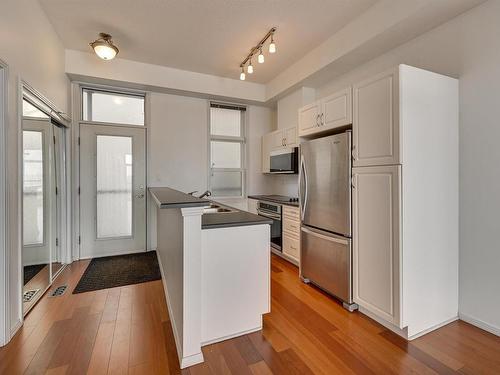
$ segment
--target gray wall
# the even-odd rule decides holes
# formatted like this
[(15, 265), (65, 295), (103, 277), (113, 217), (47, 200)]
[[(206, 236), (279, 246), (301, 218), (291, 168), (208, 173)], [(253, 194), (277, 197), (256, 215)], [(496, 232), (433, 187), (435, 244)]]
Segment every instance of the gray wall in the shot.
[(398, 64), (403, 63), (460, 78), (460, 236), (459, 311), (461, 317), (500, 334), (500, 295), (498, 291), (500, 283), (500, 248), (497, 237), (500, 227), (498, 216), (500, 209), (499, 187), (500, 183), (500, 148), (497, 143), (500, 138), (500, 0), (490, 1), (419, 37), (327, 84), (316, 91), (318, 99), (346, 86)]

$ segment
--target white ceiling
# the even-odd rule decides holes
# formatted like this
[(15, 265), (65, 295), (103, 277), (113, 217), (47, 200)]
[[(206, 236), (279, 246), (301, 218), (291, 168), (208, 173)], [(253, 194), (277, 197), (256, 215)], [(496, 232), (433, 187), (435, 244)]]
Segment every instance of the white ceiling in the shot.
[(95, 39), (100, 31), (112, 34), (115, 43), (120, 49), (121, 58), (232, 78), (239, 78), (239, 65), (250, 49), (263, 37), (270, 27), (277, 26), (276, 40), (278, 52), (273, 55), (266, 54), (266, 62), (262, 65), (254, 63), (255, 72), (248, 80), (263, 83), (267, 82), (373, 5), (377, 0), (39, 0), (42, 6), (63, 42), (64, 48), (90, 52), (89, 42)]

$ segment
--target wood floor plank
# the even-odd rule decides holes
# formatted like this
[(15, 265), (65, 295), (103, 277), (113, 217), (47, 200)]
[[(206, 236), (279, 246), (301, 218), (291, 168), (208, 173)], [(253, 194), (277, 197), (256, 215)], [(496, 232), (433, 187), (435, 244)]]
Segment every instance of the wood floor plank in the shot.
[(88, 373), (194, 375), (245, 374), (259, 375), (280, 374), (427, 374), (500, 374), (500, 338), (485, 332), (464, 322), (455, 322), (411, 342), (407, 342), (359, 312), (349, 313), (336, 301), (319, 289), (300, 281), (297, 267), (272, 255), (272, 289), (271, 312), (263, 317), (263, 330), (203, 347), (205, 362), (186, 369), (180, 369), (173, 333), (161, 281), (157, 281), (73, 295), (72, 291), (88, 265), (88, 260), (74, 263), (63, 270), (54, 286), (64, 283), (68, 284), (68, 291), (61, 297), (49, 298), (46, 294), (27, 316), (24, 325), (8, 345), (0, 349), (0, 374), (84, 374)]

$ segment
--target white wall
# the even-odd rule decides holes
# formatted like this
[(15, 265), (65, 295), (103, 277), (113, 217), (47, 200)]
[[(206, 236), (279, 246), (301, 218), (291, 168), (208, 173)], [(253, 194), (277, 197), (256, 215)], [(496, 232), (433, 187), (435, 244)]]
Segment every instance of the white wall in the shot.
[(20, 282), (20, 273), (21, 269), (19, 248), (20, 224), (18, 210), (20, 204), (18, 190), (18, 140), (19, 129), (18, 116), (18, 79), (22, 78), (52, 101), (61, 111), (68, 112), (69, 92), (69, 83), (64, 72), (64, 49), (58, 37), (37, 1), (21, 0), (5, 0), (0, 4), (0, 57), (9, 67), (9, 95), (7, 139), (7, 165), (8, 187), (7, 197), (9, 217), (8, 224), (10, 268), (9, 282), (10, 290), (10, 323), (11, 329), (16, 328), (20, 322), (21, 314), (20, 297), (21, 293)]
[(318, 88), (317, 98), (323, 97), (352, 83), (401, 63), (407, 64), (460, 78), (460, 260), (459, 311), (462, 318), (472, 321), (500, 334), (500, 300), (498, 289), (500, 282), (500, 253), (497, 238), (498, 226), (500, 171), (498, 164), (500, 153), (498, 142), (500, 135), (499, 119), (500, 115), (500, 50), (498, 42), (500, 34), (500, 0), (491, 0), (486, 3), (361, 66), (336, 80)]
[[(206, 99), (159, 93), (149, 93), (149, 100), (150, 112), (148, 142), (148, 159), (149, 163), (148, 180), (148, 187), (166, 186), (186, 192), (197, 190), (200, 194), (208, 188), (208, 137), (209, 103)], [(261, 174), (261, 137), (272, 130), (274, 126), (274, 114), (272, 108), (249, 105), (247, 109), (246, 123), (247, 137), (247, 194), (269, 194), (273, 192), (273, 177)], [(150, 204), (149, 225), (150, 229), (149, 238), (149, 247), (154, 249), (156, 245), (155, 213)], [(232, 200), (225, 203), (246, 210), (246, 200)]]
[[(209, 102), (204, 99), (159, 93), (149, 93), (150, 121), (148, 152), (149, 163), (148, 186), (168, 186), (185, 192), (197, 190), (201, 193), (207, 189), (208, 183), (208, 127), (209, 115), (208, 108)], [(261, 136), (273, 130), (273, 110), (267, 107), (255, 106), (247, 106), (247, 182), (248, 194), (257, 194), (266, 189), (271, 180), (261, 173)]]

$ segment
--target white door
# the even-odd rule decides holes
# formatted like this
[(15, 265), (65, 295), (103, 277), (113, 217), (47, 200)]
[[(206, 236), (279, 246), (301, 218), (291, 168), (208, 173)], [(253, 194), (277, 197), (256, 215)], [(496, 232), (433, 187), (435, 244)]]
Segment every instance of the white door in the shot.
[(33, 119), (23, 118), (23, 266), (46, 265), (50, 268), (51, 259), (56, 250), (57, 223), (56, 218), (56, 194), (53, 129), (50, 119)]
[(319, 123), (321, 110), (319, 101), (314, 103), (310, 104), (299, 109), (299, 126), (298, 135), (301, 136), (311, 134), (315, 132), (317, 127), (319, 127)]
[(297, 132), (297, 128), (295, 127), (292, 127), (284, 129), (285, 146), (288, 147), (297, 147), (298, 145)]
[(128, 127), (88, 125), (80, 125), (80, 227), (81, 235), (80, 258), (88, 258), (137, 252), (146, 251), (146, 176), (145, 129)]
[(353, 117), (353, 166), (393, 165), (400, 164), (399, 149), (399, 75), (397, 69), (393, 69), (388, 72), (383, 73), (355, 85), (353, 89), (354, 102)]
[(273, 149), (280, 149), (284, 147), (285, 145), (285, 141), (284, 134), (283, 130), (277, 130), (272, 133), (273, 135)]
[(345, 89), (327, 97), (322, 100), (322, 104), (323, 112), (320, 117), (321, 126), (323, 130), (335, 129), (335, 128), (348, 125), (352, 123), (352, 93), (351, 86)]
[(380, 167), (371, 167), (353, 168), (353, 300), (359, 305), (385, 320), (396, 325), (400, 325), (400, 221), (401, 179), (400, 166), (382, 166)]

